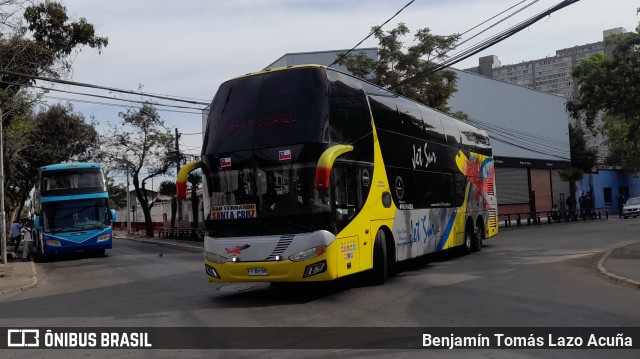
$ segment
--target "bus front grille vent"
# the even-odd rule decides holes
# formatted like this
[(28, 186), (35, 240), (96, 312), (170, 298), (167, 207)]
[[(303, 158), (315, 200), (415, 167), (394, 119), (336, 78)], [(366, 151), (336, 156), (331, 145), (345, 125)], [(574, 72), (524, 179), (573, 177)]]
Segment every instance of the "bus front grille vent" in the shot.
[(279, 240), (276, 246), (272, 252), (266, 259), (267, 261), (271, 261), (276, 260), (277, 255), (278, 257), (282, 255), (290, 245), (293, 241), (294, 235), (282, 235)]

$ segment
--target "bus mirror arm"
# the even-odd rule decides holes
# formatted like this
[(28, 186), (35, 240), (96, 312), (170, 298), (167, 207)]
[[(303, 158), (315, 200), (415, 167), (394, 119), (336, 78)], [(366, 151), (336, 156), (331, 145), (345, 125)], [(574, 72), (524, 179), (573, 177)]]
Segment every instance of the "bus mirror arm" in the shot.
[(202, 161), (195, 161), (187, 164), (181, 168), (177, 175), (176, 188), (176, 195), (178, 199), (186, 199), (187, 189), (187, 180), (188, 174), (198, 168), (202, 167)]
[(354, 147), (350, 145), (334, 145), (323, 152), (318, 161), (316, 169), (316, 188), (320, 191), (326, 191), (329, 187), (330, 176), (331, 170), (336, 159), (341, 155), (348, 152), (352, 151)]

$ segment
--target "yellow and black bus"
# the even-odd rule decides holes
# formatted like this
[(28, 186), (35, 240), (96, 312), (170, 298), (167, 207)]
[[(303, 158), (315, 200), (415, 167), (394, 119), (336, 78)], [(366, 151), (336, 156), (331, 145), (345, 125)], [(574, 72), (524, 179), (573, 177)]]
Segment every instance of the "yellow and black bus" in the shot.
[(483, 240), (497, 234), (498, 228), (493, 159), (489, 139), (485, 132), (449, 116), (350, 75), (320, 65), (303, 65), (253, 73), (222, 83), (212, 103), (205, 132), (201, 161), (186, 165), (178, 175), (178, 196), (185, 196), (187, 173), (201, 166), (206, 179), (206, 232), (204, 241), (205, 267), (209, 280), (216, 282), (292, 282), (325, 281), (365, 271), (373, 283), (384, 283), (394, 263), (454, 247), (460, 247), (467, 252), (480, 251)]

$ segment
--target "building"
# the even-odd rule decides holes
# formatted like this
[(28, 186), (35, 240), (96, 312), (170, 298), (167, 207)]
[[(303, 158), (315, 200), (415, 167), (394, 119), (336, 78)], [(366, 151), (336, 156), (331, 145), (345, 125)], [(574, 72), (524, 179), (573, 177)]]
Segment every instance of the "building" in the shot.
[[(474, 72), (493, 79), (560, 96), (568, 101), (574, 99), (578, 94), (578, 85), (572, 77), (572, 69), (582, 60), (596, 53), (611, 55), (613, 48), (606, 46), (605, 39), (611, 35), (626, 33), (626, 29), (622, 27), (603, 31), (603, 41), (557, 50), (555, 56), (526, 61), (516, 64), (503, 65), (495, 54), (479, 58), (479, 66), (467, 69), (464, 71)], [(585, 131), (585, 138), (588, 147), (598, 152), (599, 163), (603, 163), (609, 152), (605, 139), (602, 135), (594, 135), (589, 131)]]
[[(120, 230), (125, 230), (127, 225), (127, 217), (131, 222), (131, 227), (132, 231), (144, 231), (145, 227), (145, 221), (143, 212), (136, 196), (135, 189), (129, 192), (130, 201), (130, 209), (122, 208), (116, 210), (116, 218), (115, 229)], [(171, 214), (171, 197), (160, 195), (158, 192), (147, 190), (150, 201), (153, 205), (151, 209), (151, 219), (155, 229), (166, 228), (170, 228)], [(188, 195), (188, 199), (182, 200), (182, 206), (183, 220), (178, 222), (178, 214), (176, 214), (176, 227), (185, 228), (190, 228), (194, 217), (190, 198)], [(198, 189), (196, 193), (198, 197), (199, 208), (198, 225), (202, 227), (204, 217), (202, 196), (203, 194), (203, 189)]]
[[(500, 215), (549, 211), (555, 203), (560, 207), (564, 205), (564, 199), (569, 193), (568, 183), (560, 181), (558, 170), (570, 167), (570, 160), (568, 130), (569, 117), (565, 109), (565, 101), (562, 97), (494, 80), (477, 74), (456, 70), (458, 77), (458, 92), (449, 100), (449, 105), (453, 111), (463, 111), (470, 116), (472, 124), (487, 131), (492, 140), (496, 171), (496, 184)], [(333, 51), (308, 52), (301, 54), (285, 54), (266, 68), (307, 64), (331, 64), (343, 50)], [(377, 58), (377, 54), (370, 49), (362, 49), (370, 56)]]

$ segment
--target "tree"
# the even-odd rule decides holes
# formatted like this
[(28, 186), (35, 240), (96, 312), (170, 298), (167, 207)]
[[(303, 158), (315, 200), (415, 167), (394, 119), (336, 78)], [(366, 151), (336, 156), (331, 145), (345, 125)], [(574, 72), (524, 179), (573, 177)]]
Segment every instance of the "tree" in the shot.
[[(70, 19), (66, 12), (66, 8), (60, 3), (51, 1), (28, 6), (24, 12), (24, 24), (15, 19), (16, 13), (10, 13), (3, 18), (4, 25), (11, 22), (12, 26), (5, 26), (0, 37), (0, 73), (2, 77), (0, 88), (4, 103), (7, 99), (17, 95), (24, 87), (35, 83), (35, 79), (29, 76), (38, 76), (43, 75), (59, 77), (70, 70), (72, 63), (70, 55), (84, 46), (100, 50), (108, 45), (108, 38), (96, 36), (93, 25), (83, 18), (78, 20)], [(11, 122), (12, 116), (5, 116), (4, 121), (5, 127)], [(18, 6), (22, 3), (16, 1), (11, 6)]]
[[(59, 78), (70, 70), (74, 52), (85, 46), (100, 50), (108, 44), (108, 38), (96, 36), (93, 26), (84, 19), (74, 20), (67, 16), (65, 7), (59, 3), (52, 1), (36, 4), (29, 1), (7, 0), (0, 3), (0, 107), (3, 113), (2, 119), (5, 131), (5, 202), (13, 212), (20, 210), (37, 176), (37, 168), (42, 165), (68, 160), (86, 150), (85, 145), (91, 141), (91, 137), (83, 138), (76, 138), (89, 132), (83, 121), (61, 127), (69, 132), (54, 132), (58, 127), (40, 123), (44, 119), (67, 120), (77, 115), (72, 114), (70, 108), (62, 110), (58, 106), (42, 112), (39, 118), (35, 118), (33, 107), (37, 96), (32, 93), (27, 94), (24, 88), (35, 83), (33, 76), (47, 75)], [(67, 146), (67, 141), (59, 141), (60, 137), (71, 134), (68, 140), (75, 146)], [(24, 9), (23, 4), (32, 4)]]
[(189, 184), (191, 195), (191, 202), (193, 217), (192, 228), (197, 228), (199, 220), (199, 200), (197, 196), (197, 191), (200, 186), (202, 182), (202, 176), (200, 172), (190, 172), (187, 177), (187, 181)]
[(382, 87), (390, 89), (399, 94), (444, 112), (448, 112), (447, 102), (449, 98), (456, 90), (456, 82), (457, 78), (454, 72), (449, 70), (444, 70), (436, 72), (415, 82), (403, 85), (398, 85), (403, 81), (425, 73), (435, 68), (435, 62), (446, 59), (448, 52), (454, 48), (460, 35), (444, 36), (432, 35), (429, 28), (419, 29), (414, 38), (416, 43), (403, 52), (404, 44), (400, 39), (411, 31), (401, 22), (396, 28), (385, 33), (375, 26), (372, 30), (379, 43), (378, 54), (379, 60), (375, 60), (362, 53), (356, 54), (348, 54), (340, 59), (340, 53), (338, 63), (346, 67), (352, 74)]
[(175, 228), (175, 224), (177, 209), (177, 196), (176, 198), (177, 192), (176, 183), (169, 180), (165, 180), (160, 183), (159, 189), (159, 193), (162, 195), (171, 197), (171, 211), (170, 228)]
[(573, 71), (573, 75), (579, 86), (579, 94), (577, 98), (568, 102), (567, 107), (572, 116), (577, 119), (584, 118), (588, 127), (595, 131), (594, 124), (601, 117), (604, 125), (600, 128), (609, 139), (609, 143), (614, 145), (614, 153), (626, 153), (619, 158), (625, 168), (633, 172), (640, 170), (640, 137), (636, 134), (640, 132), (640, 68), (640, 25), (635, 32), (612, 36), (606, 39), (606, 45), (614, 47), (611, 58), (604, 54), (596, 54), (582, 61)]
[(127, 208), (127, 196), (128, 195), (126, 186), (123, 184), (115, 184), (115, 179), (106, 176), (106, 180), (107, 190), (109, 194), (109, 204), (110, 208), (118, 209)]
[(137, 199), (143, 212), (145, 221), (146, 236), (153, 237), (153, 225), (150, 211), (154, 204), (146, 189), (146, 182), (153, 178), (167, 173), (174, 160), (171, 151), (174, 138), (170, 130), (165, 127), (164, 122), (159, 116), (155, 108), (150, 103), (146, 103), (138, 110), (118, 113), (121, 119), (119, 124), (109, 124), (110, 129), (109, 133), (104, 135), (104, 145), (110, 150), (105, 155), (105, 160), (111, 168), (130, 175), (135, 189)]
[(67, 161), (84, 161), (95, 160), (100, 153), (98, 138), (94, 123), (86, 123), (83, 115), (74, 113), (72, 106), (55, 105), (38, 114), (24, 113), (15, 120), (7, 130), (5, 139), (6, 143), (5, 159), (9, 159), (5, 168), (8, 173), (6, 185), (7, 204), (9, 208), (8, 212), (19, 212), (37, 180), (39, 167), (55, 163)]
[(593, 150), (587, 149), (586, 142), (583, 129), (574, 125), (569, 125), (570, 152), (571, 154), (571, 168), (559, 172), (560, 176), (563, 181), (569, 182), (570, 186), (570, 194), (576, 194), (576, 183), (582, 180), (585, 172), (592, 172), (596, 164), (596, 154)]

